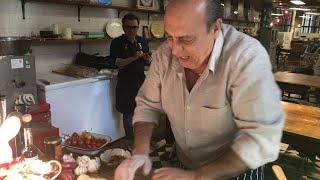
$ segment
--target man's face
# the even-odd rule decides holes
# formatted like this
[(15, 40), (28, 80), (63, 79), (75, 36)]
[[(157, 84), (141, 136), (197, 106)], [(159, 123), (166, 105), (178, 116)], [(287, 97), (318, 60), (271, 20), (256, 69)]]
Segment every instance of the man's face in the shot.
[(139, 27), (138, 21), (136, 20), (126, 20), (123, 25), (123, 29), (125, 33), (126, 36), (130, 39), (134, 39), (136, 37)]
[(206, 10), (204, 2), (201, 0), (190, 0), (194, 2), (184, 4), (174, 3), (170, 4), (165, 16), (165, 30), (167, 34), (168, 38), (167, 42), (172, 51), (173, 55), (178, 59), (180, 64), (185, 68), (191, 69), (193, 70), (202, 69), (207, 66), (208, 59), (211, 53), (215, 38), (217, 37), (217, 33), (213, 30), (208, 33), (206, 22), (205, 12)]

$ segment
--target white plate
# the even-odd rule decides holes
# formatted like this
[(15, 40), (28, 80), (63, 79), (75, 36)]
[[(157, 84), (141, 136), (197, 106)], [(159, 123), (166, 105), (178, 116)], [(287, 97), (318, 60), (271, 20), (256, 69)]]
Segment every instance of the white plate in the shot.
[(142, 5), (145, 7), (152, 7), (153, 0), (140, 0)]
[(94, 156), (103, 150), (104, 147), (111, 142), (111, 137), (104, 135), (93, 133), (90, 134), (92, 135), (96, 138), (102, 139), (106, 139), (106, 143), (102, 145), (102, 146), (97, 149), (91, 150), (93, 149), (87, 149), (73, 146), (69, 145), (68, 146), (65, 142), (66, 139), (62, 142), (62, 146), (67, 147), (65, 148), (71, 152), (72, 152), (84, 155), (93, 156)]
[(107, 23), (106, 27), (106, 31), (108, 35), (112, 38), (116, 38), (120, 36), (125, 33), (124, 32), (122, 26), (121, 20), (117, 19), (113, 19), (115, 20), (111, 20)]
[(152, 22), (150, 30), (152, 34), (155, 38), (163, 38), (165, 33), (164, 30), (164, 22), (159, 20), (154, 21)]

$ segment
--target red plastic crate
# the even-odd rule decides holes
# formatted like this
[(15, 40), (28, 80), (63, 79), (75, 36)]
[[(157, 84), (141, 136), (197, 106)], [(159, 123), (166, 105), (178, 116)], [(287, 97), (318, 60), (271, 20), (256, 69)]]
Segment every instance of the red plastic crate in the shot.
[(48, 103), (43, 102), (41, 103), (40, 103), (37, 109), (30, 111), (30, 113), (31, 115), (45, 112), (50, 111), (50, 104)]
[(47, 123), (51, 121), (51, 111), (47, 111), (45, 112), (44, 112), (36, 114), (31, 114), (32, 116), (32, 121), (35, 122), (47, 122)]

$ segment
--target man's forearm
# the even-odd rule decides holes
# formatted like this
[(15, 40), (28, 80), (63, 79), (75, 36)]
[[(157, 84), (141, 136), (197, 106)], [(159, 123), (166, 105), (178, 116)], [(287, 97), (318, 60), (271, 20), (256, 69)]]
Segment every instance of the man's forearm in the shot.
[(133, 62), (137, 59), (134, 55), (133, 57), (129, 57), (129, 58), (122, 59), (118, 62), (116, 62), (116, 65), (120, 67), (123, 67), (128, 65)]
[(149, 154), (150, 152), (150, 143), (154, 127), (155, 127), (155, 125), (154, 123), (146, 122), (138, 122), (134, 124), (134, 145), (133, 154)]
[(243, 162), (233, 150), (229, 149), (225, 154), (218, 159), (213, 162), (196, 169), (196, 173), (198, 178), (196, 179), (206, 180), (219, 179), (229, 179), (238, 175), (244, 172), (248, 169), (247, 165)]

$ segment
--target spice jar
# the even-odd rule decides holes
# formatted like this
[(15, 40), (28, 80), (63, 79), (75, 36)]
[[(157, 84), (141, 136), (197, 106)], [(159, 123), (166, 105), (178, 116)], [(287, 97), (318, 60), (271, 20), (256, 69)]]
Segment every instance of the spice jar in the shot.
[(61, 141), (62, 141), (60, 137), (48, 137), (44, 139), (45, 151), (46, 156), (49, 158), (53, 158), (57, 160), (59, 160), (61, 159), (63, 154), (61, 145)]

